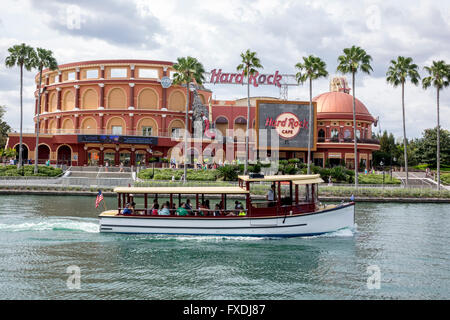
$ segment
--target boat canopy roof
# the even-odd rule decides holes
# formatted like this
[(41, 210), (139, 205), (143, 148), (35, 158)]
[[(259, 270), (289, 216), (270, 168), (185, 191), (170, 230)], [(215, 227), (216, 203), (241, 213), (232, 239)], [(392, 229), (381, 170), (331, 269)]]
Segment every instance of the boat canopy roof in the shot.
[(324, 182), (323, 179), (320, 178), (320, 175), (316, 175), (319, 177), (313, 178), (300, 180), (296, 180), (292, 182), (296, 185), (302, 185), (311, 184), (322, 183)]
[(248, 191), (240, 187), (210, 187), (204, 186), (206, 187), (118, 187), (114, 188), (114, 192), (118, 193), (135, 194), (248, 194)]
[[(301, 184), (320, 183), (324, 181), (321, 179), (319, 174), (315, 174), (313, 175), (278, 175), (266, 176), (262, 178), (252, 178), (247, 175), (245, 176), (238, 176), (239, 179), (247, 182), (261, 182), (268, 181), (266, 182), (288, 181), (292, 181), (296, 184)], [(317, 181), (315, 180), (321, 180), (319, 181), (315, 182)]]

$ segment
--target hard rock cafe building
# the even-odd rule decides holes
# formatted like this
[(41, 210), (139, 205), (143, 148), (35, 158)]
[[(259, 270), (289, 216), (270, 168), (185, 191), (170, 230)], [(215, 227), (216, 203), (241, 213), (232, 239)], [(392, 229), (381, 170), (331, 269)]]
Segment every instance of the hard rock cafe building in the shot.
[[(183, 132), (185, 127), (186, 105), (186, 87), (172, 84), (166, 85), (164, 80), (171, 79), (174, 71), (172, 62), (144, 60), (99, 60), (62, 64), (57, 71), (44, 70), (42, 88), (41, 101), (38, 101), (38, 91), (35, 92), (35, 124), (39, 116), (39, 132), (38, 163), (49, 161), (53, 164), (64, 164), (76, 166), (101, 165), (118, 165), (122, 162), (126, 165), (148, 164), (151, 158), (174, 160), (178, 164), (183, 163), (181, 152), (184, 148)], [(189, 138), (188, 153), (192, 162), (206, 160), (220, 164), (232, 160), (245, 158), (245, 133), (248, 120), (250, 128), (255, 128), (256, 102), (259, 98), (251, 98), (250, 119), (247, 118), (247, 99), (229, 100), (213, 100), (211, 90), (195, 85), (189, 96), (188, 131), (194, 132), (194, 120), (198, 118), (205, 119), (212, 132), (220, 132), (224, 138), (217, 139), (221, 134)], [(315, 141), (312, 155), (315, 163), (322, 166), (344, 164), (351, 168), (354, 164), (352, 98), (345, 86), (345, 80), (330, 85), (330, 92), (323, 93), (314, 98), (317, 106), (317, 117), (315, 125)], [(374, 119), (361, 101), (356, 100), (356, 120), (359, 160), (371, 167), (372, 151), (380, 149), (378, 141), (371, 139)], [(34, 162), (36, 133), (23, 133), (23, 158)], [(299, 158), (306, 162), (307, 152), (295, 149), (279, 151), (280, 159)], [(19, 133), (9, 133), (7, 147), (19, 149)], [(250, 134), (250, 154), (256, 154), (255, 140)], [(37, 86), (39, 75), (35, 76)]]

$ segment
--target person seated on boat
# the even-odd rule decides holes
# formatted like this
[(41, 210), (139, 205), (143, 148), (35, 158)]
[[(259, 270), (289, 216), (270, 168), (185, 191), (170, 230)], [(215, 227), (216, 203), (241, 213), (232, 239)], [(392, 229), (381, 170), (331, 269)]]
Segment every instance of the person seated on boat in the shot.
[(155, 205), (158, 205), (158, 209), (159, 208), (158, 199), (155, 198), (153, 202), (153, 204), (151, 208), (152, 211), (155, 207)]
[(188, 212), (185, 207), (185, 203), (181, 203), (180, 207), (176, 210), (176, 215), (181, 216), (187, 216), (188, 214)]
[(206, 204), (206, 202), (201, 202), (203, 203), (199, 206), (198, 211), (198, 215), (202, 216), (206, 216), (209, 215), (209, 210), (207, 209), (209, 209)]
[(207, 209), (210, 209), (210, 205), (209, 200), (208, 198), (206, 201), (205, 199), (205, 205)]
[(216, 204), (215, 207), (213, 214), (213, 216), (219, 216), (221, 215), (221, 211), (220, 204)]
[(231, 211), (227, 214), (225, 215), (227, 216), (236, 216), (236, 213), (232, 211)]
[(275, 206), (275, 184), (273, 184), (272, 183), (271, 188), (268, 192), (266, 198), (269, 203), (268, 204), (269, 207), (271, 207)]
[(235, 210), (239, 210), (244, 208), (243, 207), (242, 203), (236, 200), (235, 203)]
[(122, 211), (122, 214), (125, 215), (130, 215), (134, 213), (134, 211), (130, 203), (127, 203), (125, 207)]
[(243, 210), (241, 210), (238, 214), (238, 216), (246, 216), (246, 212)]
[(157, 203), (155, 203), (152, 210), (151, 214), (154, 215), (158, 215), (159, 208), (159, 204)]
[(162, 207), (161, 211), (160, 209), (158, 213), (160, 214), (158, 215), (170, 215), (169, 207), (167, 203), (165, 203)]

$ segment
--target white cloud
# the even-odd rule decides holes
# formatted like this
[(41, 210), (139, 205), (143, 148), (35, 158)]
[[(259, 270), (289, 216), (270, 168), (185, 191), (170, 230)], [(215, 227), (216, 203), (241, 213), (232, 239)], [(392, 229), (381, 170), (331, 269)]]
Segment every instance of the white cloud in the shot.
[[(421, 68), (433, 60), (442, 59), (450, 63), (450, 4), (432, 1), (404, 1), (392, 3), (383, 1), (285, 1), (277, 0), (204, 2), (196, 0), (188, 1), (155, 0), (75, 1), (70, 0), (54, 1), (16, 0), (0, 2), (0, 58), (3, 62), (9, 47), (20, 42), (53, 50), (59, 63), (98, 59), (128, 58), (176, 61), (176, 57), (191, 55), (197, 57), (204, 65), (206, 70), (217, 68), (233, 72), (240, 61), (239, 54), (249, 48), (257, 52), (267, 74), (277, 70), (288, 73), (295, 73), (294, 65), (305, 55), (313, 54), (322, 58), (327, 64), (330, 75), (336, 74), (337, 58), (345, 47), (356, 45), (363, 47), (373, 58), (373, 74), (369, 76), (358, 75), (356, 93), (374, 116), (380, 115), (382, 128), (402, 136), (400, 88), (394, 89), (387, 84), (384, 78), (390, 60), (400, 55), (411, 56)], [(424, 129), (435, 126), (435, 91), (408, 86), (406, 95), (407, 133), (409, 137), (419, 137)], [(0, 67), (0, 103), (8, 107), (6, 118), (13, 128), (19, 126), (17, 109), (19, 98), (17, 68), (7, 70), (2, 63)], [(79, 5), (83, 16), (80, 30), (64, 30), (64, 8), (72, 3)], [(238, 86), (207, 85), (218, 99), (232, 99), (246, 96), (246, 89)], [(31, 115), (34, 110), (33, 94), (34, 90), (33, 79), (35, 72), (27, 72), (25, 80), (26, 109)], [(449, 95), (448, 89), (441, 94), (441, 125), (448, 130), (450, 126)], [(289, 98), (305, 100), (310, 99), (307, 86), (289, 89)], [(261, 87), (250, 90), (254, 96), (279, 96), (279, 89), (274, 87)], [(314, 82), (314, 96), (328, 89), (328, 78)], [(32, 118), (26, 115), (23, 122), (29, 127), (33, 126)], [(114, 21), (121, 27), (113, 29)]]

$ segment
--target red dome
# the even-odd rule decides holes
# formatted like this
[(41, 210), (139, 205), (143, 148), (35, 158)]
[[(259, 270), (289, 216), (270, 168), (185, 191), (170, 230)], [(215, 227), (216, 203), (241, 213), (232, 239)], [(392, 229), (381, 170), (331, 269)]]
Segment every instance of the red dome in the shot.
[[(327, 92), (313, 98), (313, 99), (317, 104), (317, 119), (328, 119), (332, 118), (337, 119), (344, 119), (353, 120), (353, 96), (349, 94), (342, 92)], [(373, 121), (375, 120), (361, 101), (355, 98), (356, 106), (356, 120), (364, 120)]]

